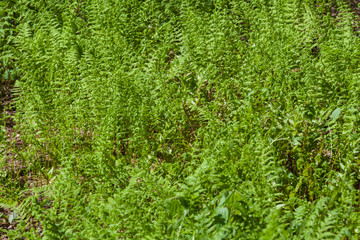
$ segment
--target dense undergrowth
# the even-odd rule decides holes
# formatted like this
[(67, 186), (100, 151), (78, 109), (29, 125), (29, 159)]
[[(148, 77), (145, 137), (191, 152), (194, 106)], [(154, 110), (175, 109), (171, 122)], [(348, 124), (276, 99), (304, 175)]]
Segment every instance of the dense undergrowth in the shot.
[[(265, 0), (237, 1), (179, 1), (114, 1), (110, 0), (84, 1), (46, 0), (42, 1), (8, 0), (1, 3), (2, 45), (1, 84), (8, 79), (15, 81), (13, 101), (16, 108), (14, 132), (20, 144), (6, 136), (6, 110), (3, 108), (2, 149), (11, 148), (12, 154), (3, 155), (3, 163), (17, 161), (33, 180), (20, 183), (20, 169), (15, 174), (4, 166), (0, 177), (3, 201), (14, 201), (16, 229), (5, 232), (10, 239), (194, 239), (360, 239), (359, 195), (360, 185), (359, 135), (360, 85), (360, 43), (357, 31), (358, 16), (347, 1), (269, 1)], [(47, 183), (34, 188), (35, 176), (40, 176)]]

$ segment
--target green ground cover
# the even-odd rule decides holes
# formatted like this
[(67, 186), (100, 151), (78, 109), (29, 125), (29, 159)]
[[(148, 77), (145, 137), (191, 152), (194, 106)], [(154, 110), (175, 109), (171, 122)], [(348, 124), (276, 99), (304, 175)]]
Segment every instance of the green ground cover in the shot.
[(246, 0), (236, 1), (209, 0), (195, 1), (170, 0), (166, 1), (62, 0), (6, 0), (1, 3), (1, 108), (0, 151), (2, 155), (0, 167), (0, 238), (11, 239), (360, 239), (359, 193), (360, 189), (359, 129), (360, 117), (360, 40), (357, 32), (359, 23), (357, 1)]

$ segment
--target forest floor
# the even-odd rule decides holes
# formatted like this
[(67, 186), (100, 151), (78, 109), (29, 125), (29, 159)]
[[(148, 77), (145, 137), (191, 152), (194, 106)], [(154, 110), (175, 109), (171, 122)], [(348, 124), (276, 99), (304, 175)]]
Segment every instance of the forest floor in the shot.
[[(42, 186), (46, 184), (46, 181), (38, 176), (32, 175), (31, 171), (26, 170), (27, 167), (16, 154), (16, 149), (21, 149), (25, 143), (21, 141), (21, 135), (16, 130), (16, 124), (13, 119), (16, 111), (15, 106), (13, 106), (13, 91), (14, 81), (2, 81), (0, 88), (0, 109), (2, 113), (0, 113), (0, 118), (2, 122), (3, 129), (0, 130), (5, 132), (5, 139), (2, 144), (0, 140), (0, 154), (2, 154), (3, 161), (0, 165), (0, 178), (6, 176), (7, 184), (0, 186), (0, 240), (8, 239), (6, 232), (3, 230), (11, 230), (16, 228), (16, 221), (12, 221), (15, 209), (19, 204), (25, 195), (19, 197), (16, 192), (20, 189), (25, 190), (26, 186)], [(353, 14), (358, 16), (360, 21), (360, 9), (358, 5), (360, 0), (347, 0), (353, 12)], [(342, 12), (338, 10), (338, 5), (331, 5), (333, 6), (328, 6), (332, 17), (336, 18)], [(41, 231), (40, 223), (33, 220), (28, 225), (34, 227)], [(359, 31), (360, 29), (359, 21), (353, 23), (354, 31)], [(14, 190), (14, 199), (8, 201), (8, 198), (12, 189)], [(27, 196), (31, 193), (27, 191)]]

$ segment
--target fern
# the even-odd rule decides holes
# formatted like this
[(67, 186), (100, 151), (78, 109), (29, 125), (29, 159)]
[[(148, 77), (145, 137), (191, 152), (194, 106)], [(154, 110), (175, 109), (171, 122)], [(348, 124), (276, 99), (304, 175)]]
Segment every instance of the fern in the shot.
[(359, 162), (358, 109), (359, 101), (358, 68), (359, 39), (354, 28), (358, 20), (352, 6), (343, 1), (178, 1), (46, 1), (39, 2), (27, 1), (5, 1), (6, 10), (1, 9), (1, 83), (15, 80), (15, 128), (19, 140), (11, 145), (5, 139), (7, 116), (2, 115), (1, 149), (11, 149), (15, 160), (26, 167), (22, 174), (27, 176), (27, 184), (17, 186), (7, 174), (0, 175), (3, 187), (0, 195), (21, 202), (20, 207), (11, 207), (22, 214), (16, 221), (16, 229), (5, 232), (10, 238), (47, 239), (270, 239), (358, 239)]

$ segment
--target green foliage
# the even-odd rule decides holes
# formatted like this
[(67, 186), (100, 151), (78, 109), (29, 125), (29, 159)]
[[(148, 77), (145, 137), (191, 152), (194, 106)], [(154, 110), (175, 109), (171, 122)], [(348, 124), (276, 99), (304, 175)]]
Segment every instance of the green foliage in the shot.
[[(86, 1), (32, 1), (16, 1), (18, 18), (16, 26), (12, 26), (16, 34), (2, 51), (14, 55), (11, 70), (21, 74), (15, 85), (20, 91), (16, 99), (16, 128), (24, 144), (16, 153), (33, 174), (40, 174), (46, 181), (46, 186), (30, 190), (36, 193), (23, 200), (19, 208), (20, 216), (16, 230), (7, 231), (12, 240), (22, 236), (28, 239), (318, 239), (359, 239), (359, 206), (358, 205), (360, 184), (359, 151), (359, 68), (360, 40), (353, 27), (358, 17), (345, 1), (266, 1), (260, 0), (244, 1), (114, 1), (108, 0)], [(41, 223), (41, 233), (30, 223), (35, 219)], [(330, 11), (335, 6), (341, 13), (334, 17)]]

